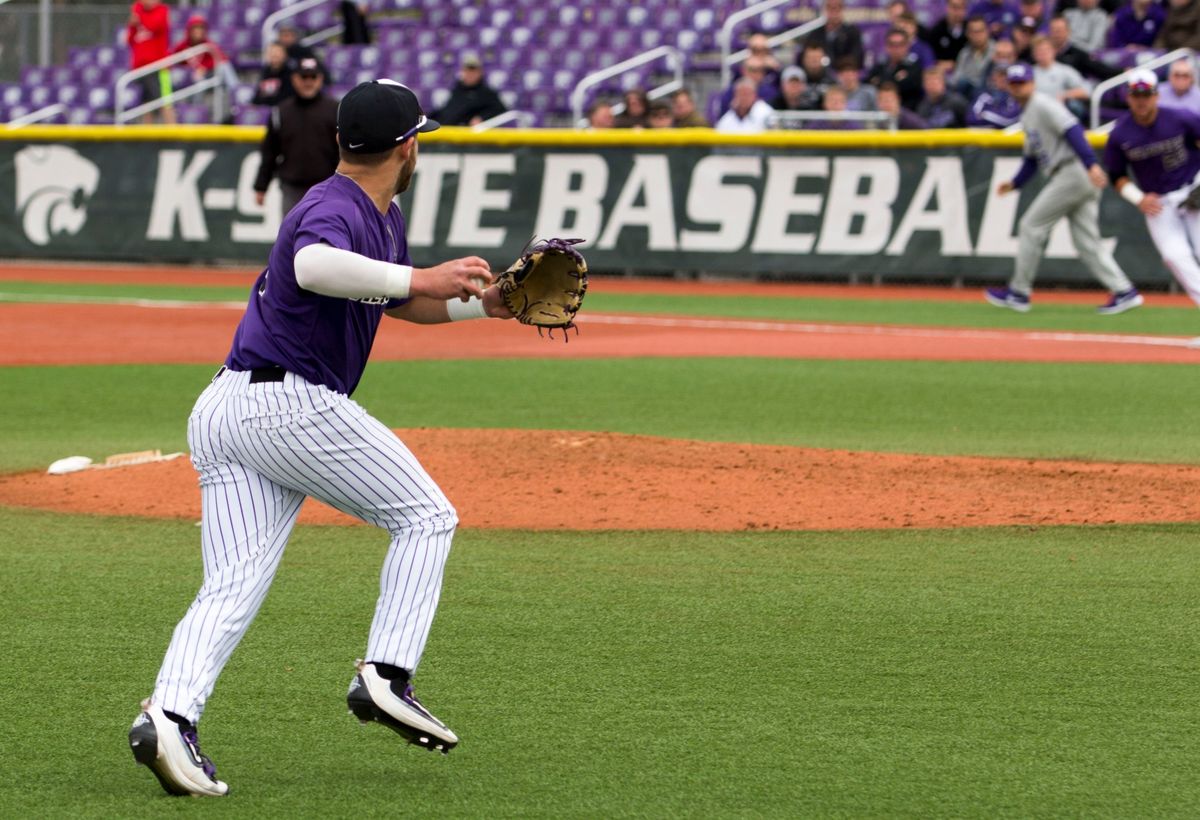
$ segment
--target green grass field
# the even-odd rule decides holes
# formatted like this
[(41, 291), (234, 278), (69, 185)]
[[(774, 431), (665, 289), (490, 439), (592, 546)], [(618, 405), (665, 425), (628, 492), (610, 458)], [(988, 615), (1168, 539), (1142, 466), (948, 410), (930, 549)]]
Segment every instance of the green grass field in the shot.
[[(298, 527), (265, 607), (223, 675), (202, 723), (202, 739), (233, 791), (220, 801), (171, 800), (129, 755), (124, 736), (201, 575), (195, 523), (61, 515), (0, 508), (1, 651), (0, 804), (6, 816), (135, 817), (164, 813), (247, 817), (442, 814), (454, 817), (1061, 817), (1191, 817), (1200, 804), (1199, 647), (1200, 525), (753, 533), (461, 531), (455, 542), (437, 622), (417, 682), (422, 699), (464, 738), (447, 758), (407, 747), (379, 726), (360, 727), (346, 712), (343, 695), (363, 648), (387, 538), (368, 528)], [(391, 426), (510, 427), (604, 430), (711, 440), (899, 451), (1199, 463), (1200, 389), (1190, 366), (645, 358), (632, 360), (375, 362), (356, 398)], [(41, 468), (56, 457), (156, 447), (184, 449), (184, 417), (212, 366), (0, 368), (0, 471)], [(985, 326), (1024, 318), (962, 304), (865, 302), (866, 320), (839, 304), (610, 297), (595, 309), (814, 320)], [(1187, 334), (1195, 312), (1149, 307), (1120, 318), (1120, 331)], [(1034, 312), (1050, 329), (1103, 329), (1085, 306)], [(513, 385), (553, 384), (553, 396)]]

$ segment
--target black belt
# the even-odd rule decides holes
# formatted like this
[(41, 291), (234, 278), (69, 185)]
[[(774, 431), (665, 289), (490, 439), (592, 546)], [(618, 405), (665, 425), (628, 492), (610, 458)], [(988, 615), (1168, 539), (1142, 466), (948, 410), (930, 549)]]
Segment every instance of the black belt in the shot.
[[(286, 369), (276, 366), (255, 368), (250, 371), (250, 384), (270, 382), (282, 382), (287, 373)], [(214, 379), (219, 377), (229, 369), (224, 366), (222, 366), (215, 375)]]

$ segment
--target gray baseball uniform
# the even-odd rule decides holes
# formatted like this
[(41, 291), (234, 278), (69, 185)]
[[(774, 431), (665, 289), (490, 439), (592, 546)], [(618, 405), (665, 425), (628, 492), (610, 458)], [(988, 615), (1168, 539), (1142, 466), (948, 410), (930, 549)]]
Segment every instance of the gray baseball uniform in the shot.
[(1019, 222), (1019, 242), (1015, 271), (1009, 283), (1010, 290), (1026, 295), (1030, 294), (1044, 250), (1053, 226), (1063, 217), (1068, 217), (1073, 242), (1081, 260), (1092, 274), (1111, 292), (1118, 293), (1132, 289), (1133, 285), (1117, 264), (1111, 253), (1103, 247), (1098, 225), (1100, 191), (1090, 182), (1084, 166), (1067, 136), (1067, 131), (1078, 125), (1078, 121), (1065, 106), (1051, 97), (1035, 92), (1025, 106), (1020, 120), (1025, 132), (1024, 154), (1034, 160), (1047, 181)]

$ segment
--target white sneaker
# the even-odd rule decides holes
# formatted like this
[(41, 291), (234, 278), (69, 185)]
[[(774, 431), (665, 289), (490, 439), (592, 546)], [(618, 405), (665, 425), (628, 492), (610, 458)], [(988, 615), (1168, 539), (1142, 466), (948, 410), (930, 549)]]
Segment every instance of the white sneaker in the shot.
[(182, 727), (167, 717), (161, 708), (148, 699), (142, 702), (142, 712), (134, 722), (129, 733), (130, 747), (138, 764), (149, 767), (165, 790), (172, 795), (223, 796), (228, 792), (228, 785), (216, 779), (216, 768), (210, 759), (201, 753), (195, 726)]
[(358, 672), (351, 682), (347, 697), (347, 702), (351, 712), (363, 723), (375, 721), (391, 728), (411, 743), (433, 751), (440, 751), (445, 755), (458, 744), (459, 738), (443, 723), (429, 712), (417, 699), (410, 683), (387, 680), (379, 675), (374, 664), (358, 661)]

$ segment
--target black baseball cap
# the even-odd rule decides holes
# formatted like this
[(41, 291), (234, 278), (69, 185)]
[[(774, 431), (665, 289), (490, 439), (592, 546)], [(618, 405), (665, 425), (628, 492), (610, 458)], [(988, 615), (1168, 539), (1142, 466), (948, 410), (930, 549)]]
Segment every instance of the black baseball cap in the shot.
[(297, 63), (296, 73), (302, 76), (316, 76), (322, 74), (323, 72), (320, 62), (316, 57), (304, 57)]
[(358, 84), (344, 96), (339, 104), (337, 115), (338, 144), (350, 153), (363, 154), (379, 153), (392, 149), (417, 133), (436, 130), (441, 125), (425, 115), (414, 92), (405, 85), (389, 79), (379, 79)]

